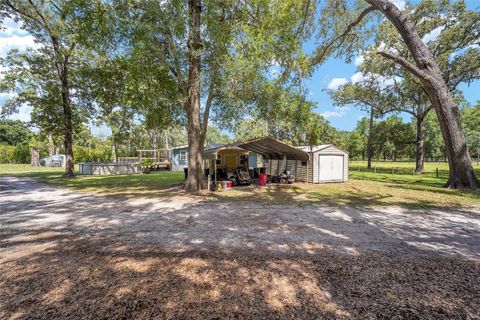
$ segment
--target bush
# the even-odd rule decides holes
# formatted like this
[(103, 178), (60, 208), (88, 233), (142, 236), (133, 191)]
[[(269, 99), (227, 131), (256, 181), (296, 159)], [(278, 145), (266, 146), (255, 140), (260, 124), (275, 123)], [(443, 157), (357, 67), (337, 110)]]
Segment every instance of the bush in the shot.
[(87, 147), (78, 146), (74, 146), (74, 152), (75, 162), (79, 163), (80, 162), (96, 162), (98, 161), (103, 162), (110, 161), (111, 159), (111, 151), (107, 149), (91, 149)]
[(28, 143), (22, 143), (15, 146), (5, 145), (0, 145), (0, 163), (19, 163), (21, 164), (30, 163), (30, 149)]
[(4, 164), (7, 163), (14, 163), (14, 152), (15, 148), (14, 146), (6, 145), (0, 145), (0, 163)]
[(31, 159), (30, 149), (28, 143), (20, 143), (15, 146), (13, 156), (13, 162), (16, 163), (21, 163), (23, 164), (30, 163)]

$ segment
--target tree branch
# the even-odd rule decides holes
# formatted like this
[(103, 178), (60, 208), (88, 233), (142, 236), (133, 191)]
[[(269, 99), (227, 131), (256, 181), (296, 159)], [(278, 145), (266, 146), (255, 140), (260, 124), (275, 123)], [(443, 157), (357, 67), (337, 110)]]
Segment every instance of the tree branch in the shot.
[(36, 18), (32, 15), (19, 9), (12, 4), (9, 0), (5, 0), (5, 4), (13, 11), (20, 15), (23, 15), (27, 17), (33, 21), (40, 24), (42, 23)]
[(215, 82), (217, 75), (217, 66), (214, 65), (213, 68), (211, 77), (210, 82), (209, 90), (204, 112), (202, 124), (202, 136), (205, 140), (208, 127), (208, 125), (209, 115), (212, 103), (214, 98)]
[(325, 46), (321, 51), (316, 53), (312, 60), (309, 66), (313, 66), (321, 62), (327, 54), (330, 48), (340, 39), (342, 39), (341, 43), (345, 42), (345, 38), (352, 29), (356, 26), (371, 12), (375, 11), (377, 9), (372, 6), (370, 6), (362, 11), (355, 21), (354, 21), (348, 25), (344, 32), (336, 37)]
[(384, 51), (379, 51), (376, 53), (387, 59), (391, 60), (400, 65), (405, 69), (417, 77), (422, 80), (424, 80), (431, 77), (427, 74), (427, 73), (418, 68), (414, 65), (404, 58), (398, 55), (394, 54)]

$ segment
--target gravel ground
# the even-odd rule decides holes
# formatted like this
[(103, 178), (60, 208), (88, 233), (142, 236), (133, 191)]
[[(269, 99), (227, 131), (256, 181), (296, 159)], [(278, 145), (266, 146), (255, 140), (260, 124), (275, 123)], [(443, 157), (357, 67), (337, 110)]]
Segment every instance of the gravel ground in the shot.
[(290, 206), (249, 202), (218, 202), (187, 198), (157, 199), (129, 199), (96, 195), (47, 186), (26, 178), (0, 177), (0, 319), (73, 319), (80, 318), (103, 319), (109, 318), (166, 319), (257, 319), (261, 318), (284, 319), (365, 319), (480, 319), (480, 212), (443, 209), (414, 210), (401, 208), (365, 209), (294, 203)]

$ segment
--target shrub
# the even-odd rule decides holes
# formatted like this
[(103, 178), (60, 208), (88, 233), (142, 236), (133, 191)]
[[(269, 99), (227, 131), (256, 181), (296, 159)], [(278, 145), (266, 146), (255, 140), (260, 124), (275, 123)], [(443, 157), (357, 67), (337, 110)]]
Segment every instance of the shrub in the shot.
[(7, 163), (13, 163), (14, 161), (14, 152), (15, 148), (14, 146), (6, 145), (0, 145), (0, 163), (4, 164)]
[(30, 163), (31, 159), (30, 150), (28, 143), (24, 142), (24, 143), (17, 144), (14, 148), (13, 157), (13, 163), (21, 163), (25, 164), (26, 163)]

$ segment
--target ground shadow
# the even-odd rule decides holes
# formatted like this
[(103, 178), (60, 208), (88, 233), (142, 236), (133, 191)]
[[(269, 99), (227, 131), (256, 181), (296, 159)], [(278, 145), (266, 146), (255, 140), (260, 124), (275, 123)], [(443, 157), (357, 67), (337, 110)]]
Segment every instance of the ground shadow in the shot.
[(0, 318), (89, 318), (96, 319), (139, 318), (211, 319), (234, 318), (329, 318), (333, 319), (368, 318), (423, 318), (427, 319), (478, 318), (480, 307), (476, 293), (480, 291), (478, 279), (480, 272), (480, 218), (479, 213), (464, 211), (394, 209), (389, 210), (352, 208), (348, 206), (306, 205), (298, 207), (291, 192), (281, 196), (292, 197), (291, 204), (269, 204), (253, 201), (187, 201), (148, 199), (127, 200), (121, 197), (96, 196), (32, 183), (14, 183), (0, 197), (0, 286)]

